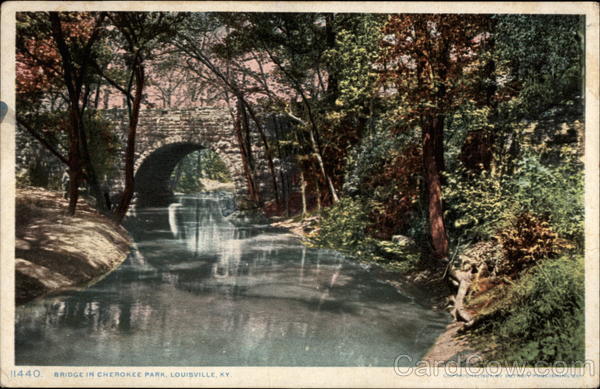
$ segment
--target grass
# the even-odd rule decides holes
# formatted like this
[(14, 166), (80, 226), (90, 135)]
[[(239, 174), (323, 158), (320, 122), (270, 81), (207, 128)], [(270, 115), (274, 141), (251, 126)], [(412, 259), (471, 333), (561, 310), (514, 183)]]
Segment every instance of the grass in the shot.
[(499, 361), (504, 364), (523, 363), (527, 365), (544, 364), (549, 365), (557, 361), (561, 361), (571, 365), (584, 359), (584, 287), (583, 256), (564, 256), (559, 258), (542, 261), (510, 286), (486, 295), (478, 296), (468, 303), (473, 306), (486, 300), (493, 300), (482, 312), (487, 318), (474, 334), (473, 340), (484, 348), (491, 346), (492, 350), (486, 358)]

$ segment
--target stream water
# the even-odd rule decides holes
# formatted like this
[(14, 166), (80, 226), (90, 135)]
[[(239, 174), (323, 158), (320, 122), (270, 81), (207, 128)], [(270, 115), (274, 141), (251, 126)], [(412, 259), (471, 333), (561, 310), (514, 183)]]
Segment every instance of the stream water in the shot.
[(100, 282), (85, 290), (40, 299), (17, 308), (15, 332), (15, 361), (17, 365), (226, 366), (393, 366), (397, 355), (409, 355), (415, 362), (425, 353), (449, 321), (447, 314), (432, 311), (416, 297), (398, 292), (395, 288), (376, 279), (365, 269), (334, 251), (308, 248), (291, 235), (263, 226), (236, 226), (226, 217), (232, 200), (212, 193), (181, 197), (168, 207), (139, 210), (127, 219), (126, 226), (135, 240), (134, 250), (123, 265)]

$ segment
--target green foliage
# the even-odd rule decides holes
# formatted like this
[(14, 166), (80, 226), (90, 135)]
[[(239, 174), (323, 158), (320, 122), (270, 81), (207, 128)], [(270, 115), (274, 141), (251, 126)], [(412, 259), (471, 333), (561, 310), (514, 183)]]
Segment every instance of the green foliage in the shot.
[(171, 184), (174, 191), (186, 194), (195, 193), (202, 191), (203, 186), (200, 180), (198, 152), (193, 152), (182, 159), (171, 174)]
[(346, 170), (346, 176), (344, 182), (344, 192), (351, 194), (359, 194), (362, 196), (367, 196), (371, 189), (364, 186), (364, 181), (381, 170), (388, 159), (392, 151), (400, 147), (402, 143), (399, 137), (391, 136), (390, 132), (385, 128), (383, 120), (378, 120), (373, 130), (368, 132), (362, 139), (360, 143), (354, 147), (348, 154)]
[(513, 162), (515, 169), (512, 174), (503, 176), (483, 171), (479, 174), (468, 173), (460, 166), (446, 173), (447, 182), (444, 188), (444, 197), (446, 209), (446, 221), (451, 235), (464, 241), (475, 241), (489, 239), (508, 225), (512, 219), (525, 212), (533, 213), (548, 220), (552, 228), (560, 237), (574, 242), (579, 249), (583, 248), (584, 206), (583, 197), (583, 165), (576, 154), (564, 154), (559, 164), (542, 163), (539, 155), (526, 151), (521, 158)]
[(342, 197), (340, 201), (326, 210), (321, 220), (320, 229), (315, 241), (322, 247), (333, 248), (356, 256), (369, 255), (374, 252), (374, 245), (372, 240), (367, 237), (366, 233), (366, 229), (369, 222), (368, 214), (365, 210), (365, 206), (362, 201), (348, 197)]
[(390, 271), (405, 272), (412, 270), (421, 264), (420, 255), (416, 247), (405, 246), (389, 241), (382, 241), (370, 237), (367, 232), (368, 227), (371, 222), (369, 216), (370, 210), (364, 201), (358, 198), (342, 197), (339, 202), (327, 209), (321, 219), (319, 232), (313, 238), (313, 242), (320, 247), (331, 248), (342, 252), (362, 262), (371, 263), (376, 263)]
[(447, 171), (453, 171), (456, 169), (461, 169), (460, 157), (461, 151), (467, 140), (470, 130), (494, 130), (494, 124), (490, 122), (491, 110), (489, 106), (478, 107), (473, 102), (469, 102), (462, 105), (452, 114), (447, 116), (445, 132), (449, 135), (444, 138), (445, 158)]
[(368, 206), (370, 222), (369, 231), (375, 237), (388, 240), (392, 235), (400, 233), (406, 234), (408, 223), (416, 212), (421, 168), (420, 148), (413, 133), (393, 134), (390, 129), (391, 123), (385, 118), (378, 118), (375, 122), (372, 130), (362, 138), (361, 142), (351, 149), (348, 155), (343, 191), (347, 194), (360, 196)]
[(522, 210), (528, 210), (536, 214), (547, 217), (553, 228), (561, 237), (575, 242), (582, 249), (583, 247), (584, 208), (583, 193), (584, 188), (583, 171), (583, 166), (580, 160), (575, 155), (566, 155), (559, 165), (543, 165), (538, 156), (532, 153), (528, 153), (516, 163), (517, 169), (512, 179), (511, 200), (519, 203)]
[(583, 59), (584, 17), (577, 15), (496, 15), (496, 50), (499, 71), (508, 74), (504, 84), (519, 88), (519, 103), (517, 107), (518, 116), (531, 118), (549, 112), (549, 108), (560, 107), (563, 112), (573, 110), (581, 112), (581, 106), (582, 90)]
[(92, 162), (99, 180), (109, 179), (118, 177), (119, 173), (119, 167), (121, 158), (120, 153), (123, 147), (117, 134), (113, 131), (111, 123), (107, 120), (102, 118), (99, 114), (93, 113), (84, 117), (84, 124), (87, 135), (88, 148)]
[(209, 149), (204, 149), (199, 151), (200, 155), (200, 177), (218, 181), (221, 182), (231, 182), (231, 178), (230, 173), (227, 167), (224, 162), (217, 153)]
[[(580, 249), (583, 244), (583, 170), (579, 155), (564, 144), (576, 144), (577, 140), (561, 134), (566, 123), (568, 128), (576, 128), (582, 111), (581, 91), (583, 47), (583, 20), (580, 16), (536, 15), (495, 15), (490, 26), (495, 41), (488, 52), (482, 53), (482, 58), (493, 59), (496, 87), (496, 101), (483, 105), (469, 101), (447, 117), (445, 144), (446, 174), (447, 184), (444, 190), (444, 202), (449, 233), (454, 239), (479, 240), (489, 239), (494, 233), (506, 227), (508, 222), (524, 212), (530, 212), (549, 220), (552, 229), (561, 237), (575, 242)], [(461, 161), (461, 150), (465, 145), (469, 132), (482, 130), (494, 137), (494, 156), (493, 169), (480, 175), (466, 172)]]
[(209, 149), (204, 149), (190, 153), (181, 160), (173, 171), (171, 177), (171, 184), (174, 191), (184, 193), (196, 193), (205, 189), (200, 179), (205, 178), (220, 182), (231, 182), (231, 177), (226, 165), (220, 157), (213, 151)]
[(499, 312), (496, 320), (483, 329), (484, 336), (491, 336), (498, 347), (493, 358), (509, 364), (513, 362), (524, 362), (532, 364), (540, 362), (549, 364), (556, 361), (571, 363), (584, 360), (584, 262), (582, 257), (574, 258), (562, 257), (558, 259), (546, 261), (522, 278), (512, 290)]
[(359, 111), (364, 109), (369, 100), (374, 98), (377, 91), (376, 82), (378, 76), (373, 67), (379, 56), (379, 45), (382, 35), (381, 28), (385, 15), (373, 14), (365, 14), (361, 15), (345, 15), (338, 20), (334, 47), (328, 49), (323, 55), (330, 68), (334, 69), (339, 80), (339, 90), (335, 105), (343, 111)]
[(489, 239), (502, 225), (510, 213), (510, 208), (513, 203), (505, 186), (500, 178), (485, 171), (480, 174), (467, 174), (463, 168), (451, 171), (445, 173), (447, 184), (442, 188), (446, 207), (446, 221), (450, 234), (461, 241), (476, 241)]

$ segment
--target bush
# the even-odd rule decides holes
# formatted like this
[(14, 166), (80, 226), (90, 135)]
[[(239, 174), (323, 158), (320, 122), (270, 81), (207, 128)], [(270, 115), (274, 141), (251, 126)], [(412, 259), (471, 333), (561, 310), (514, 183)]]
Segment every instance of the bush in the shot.
[(479, 174), (469, 174), (463, 169), (459, 169), (445, 174), (447, 182), (443, 189), (444, 201), (447, 208), (445, 216), (450, 235), (458, 238), (462, 241), (478, 241), (490, 239), (506, 220), (510, 213), (511, 199), (504, 184), (499, 178), (485, 171)]
[(527, 154), (517, 162), (517, 168), (510, 182), (513, 201), (517, 201), (523, 210), (547, 217), (552, 227), (561, 237), (575, 242), (579, 248), (583, 248), (584, 209), (583, 190), (584, 185), (582, 164), (575, 155), (565, 155), (561, 164), (557, 165), (543, 165), (537, 155)]
[(414, 245), (407, 245), (389, 241), (374, 239), (368, 233), (371, 222), (369, 216), (371, 212), (370, 208), (364, 199), (358, 198), (343, 197), (337, 203), (326, 210), (321, 218), (319, 232), (312, 237), (313, 243), (320, 247), (333, 249), (341, 252), (364, 263), (376, 263), (388, 271), (404, 273), (414, 270), (422, 266), (419, 248)]
[(372, 239), (367, 236), (366, 231), (369, 221), (368, 214), (365, 210), (365, 206), (361, 200), (347, 197), (343, 197), (337, 203), (326, 210), (321, 220), (320, 229), (317, 236), (314, 239), (319, 246), (338, 250), (356, 256), (366, 255), (368, 256), (372, 255), (375, 249), (375, 245)]
[(522, 158), (515, 162), (516, 170), (510, 175), (500, 176), (484, 171), (479, 174), (467, 173), (464, 168), (457, 168), (445, 174), (447, 182), (443, 189), (446, 209), (446, 221), (450, 235), (465, 241), (474, 241), (487, 240), (506, 227), (511, 220), (526, 212), (537, 215), (548, 221), (550, 227), (561, 238), (567, 239), (577, 244), (578, 248), (583, 248), (584, 205), (583, 198), (583, 167), (577, 157), (572, 155), (564, 155), (561, 164), (542, 164), (539, 156), (527, 151)]
[(352, 149), (348, 156), (343, 188), (344, 194), (361, 198), (368, 207), (370, 223), (368, 233), (373, 237), (379, 239), (389, 239), (394, 235), (401, 233), (405, 234), (409, 226), (408, 222), (416, 210), (419, 191), (419, 182), (421, 170), (421, 155), (418, 140), (411, 134), (392, 134), (391, 129), (386, 127), (392, 125), (383, 119), (376, 122), (373, 129)]
[(490, 332), (498, 346), (493, 357), (509, 364), (514, 362), (534, 364), (561, 361), (571, 364), (576, 361), (583, 361), (585, 348), (584, 335), (584, 264), (583, 257), (574, 258), (562, 257), (557, 259), (545, 261), (523, 277), (512, 290), (496, 320), (485, 328), (483, 332)]
[(504, 258), (498, 267), (498, 274), (502, 274), (515, 275), (524, 269), (529, 268), (539, 260), (557, 256), (561, 250), (569, 247), (564, 240), (559, 239), (557, 235), (552, 229), (548, 222), (528, 212), (522, 212), (514, 221), (512, 225), (502, 230), (499, 235), (504, 253)]

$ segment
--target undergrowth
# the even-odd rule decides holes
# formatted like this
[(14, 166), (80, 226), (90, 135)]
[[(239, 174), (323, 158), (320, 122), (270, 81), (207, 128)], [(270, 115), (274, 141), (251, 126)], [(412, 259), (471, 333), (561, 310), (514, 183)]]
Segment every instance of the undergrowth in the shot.
[(494, 320), (486, 320), (475, 336), (482, 342), (495, 345), (489, 359), (498, 361), (504, 364), (525, 363), (530, 365), (560, 361), (570, 364), (584, 359), (584, 268), (583, 256), (574, 257), (563, 256), (556, 259), (550, 259), (535, 266), (514, 284), (500, 302), (496, 304), (497, 310), (487, 315)]
[(320, 226), (318, 234), (313, 235), (311, 240), (313, 244), (319, 247), (335, 249), (354, 259), (364, 263), (375, 263), (387, 270), (404, 273), (416, 269), (422, 265), (420, 255), (417, 247), (399, 244), (389, 241), (378, 240), (369, 236), (367, 232), (370, 221), (366, 205), (360, 199), (345, 197), (324, 212), (320, 221)]

